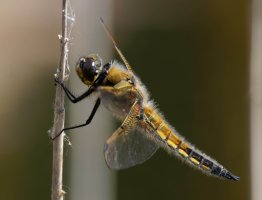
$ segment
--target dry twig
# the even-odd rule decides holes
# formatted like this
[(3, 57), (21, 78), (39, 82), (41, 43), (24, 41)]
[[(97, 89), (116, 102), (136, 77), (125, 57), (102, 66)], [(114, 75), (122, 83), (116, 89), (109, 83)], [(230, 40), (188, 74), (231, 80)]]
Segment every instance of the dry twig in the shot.
[[(52, 189), (51, 200), (63, 200), (65, 192), (62, 190), (63, 160), (63, 149), (64, 135), (62, 134), (53, 141), (53, 155), (52, 178)], [(58, 81), (63, 82), (65, 78), (66, 68), (67, 68), (68, 48), (68, 25), (67, 21), (68, 11), (68, 0), (62, 0), (62, 33), (61, 37), (59, 37), (61, 45), (60, 54), (60, 59), (59, 66), (57, 72), (56, 77)], [(61, 86), (56, 86), (56, 92), (54, 110), (54, 122), (52, 134), (52, 138), (61, 131), (64, 127), (64, 120), (65, 116), (64, 107), (64, 93)]]

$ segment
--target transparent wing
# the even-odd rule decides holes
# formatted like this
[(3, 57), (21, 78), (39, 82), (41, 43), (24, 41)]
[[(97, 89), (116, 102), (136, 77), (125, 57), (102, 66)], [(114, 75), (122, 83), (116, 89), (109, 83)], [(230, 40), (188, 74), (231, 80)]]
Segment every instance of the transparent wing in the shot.
[(132, 68), (126, 59), (122, 52), (118, 47), (117, 44), (108, 28), (105, 24), (102, 18), (100, 18), (100, 21), (106, 33), (109, 37), (109, 38), (112, 42), (114, 46), (115, 49), (124, 63), (126, 67), (128, 70), (128, 71), (132, 72)]
[(153, 141), (148, 138), (144, 134), (146, 133), (141, 133), (137, 131), (133, 131), (126, 133), (123, 129), (119, 128), (107, 141), (105, 145), (104, 151), (105, 157), (106, 162), (109, 168), (114, 169), (123, 169), (131, 167), (144, 162), (150, 158), (157, 150), (159, 148), (157, 144)]

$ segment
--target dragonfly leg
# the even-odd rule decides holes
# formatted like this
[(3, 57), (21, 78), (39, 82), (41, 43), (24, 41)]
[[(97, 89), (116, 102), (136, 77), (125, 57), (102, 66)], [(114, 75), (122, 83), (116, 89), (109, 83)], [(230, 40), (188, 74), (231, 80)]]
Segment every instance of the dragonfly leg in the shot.
[(65, 128), (63, 129), (54, 137), (53, 138), (51, 137), (52, 140), (54, 140), (59, 136), (65, 131), (74, 129), (82, 127), (88, 125), (90, 123), (91, 123), (92, 120), (97, 110), (100, 105), (101, 101), (99, 97), (96, 101), (96, 102), (89, 117), (86, 121), (85, 123), (78, 125), (70, 127)]
[(105, 67), (104, 68), (103, 72), (101, 72), (97, 78), (93, 83), (88, 89), (88, 90), (81, 95), (77, 97), (73, 95), (71, 91), (65, 86), (63, 82), (61, 82), (55, 78), (55, 82), (60, 85), (63, 89), (68, 98), (72, 103), (76, 103), (82, 100), (86, 97), (87, 97), (96, 90), (99, 85), (103, 82), (107, 75), (109, 70), (110, 66), (111, 65), (107, 64), (103, 66)]
[(68, 98), (72, 103), (76, 103), (82, 100), (86, 97), (90, 95), (91, 93), (95, 91), (95, 88), (91, 86), (88, 90), (81, 95), (77, 97), (74, 95), (72, 93), (64, 84), (63, 82), (59, 82), (56, 78), (55, 81), (55, 82), (60, 85), (63, 89), (65, 93)]
[(62, 87), (64, 91), (70, 100), (73, 99), (75, 99), (76, 98), (72, 92), (68, 89), (66, 87), (63, 82), (60, 82), (56, 77), (55, 80), (55, 85), (58, 84)]

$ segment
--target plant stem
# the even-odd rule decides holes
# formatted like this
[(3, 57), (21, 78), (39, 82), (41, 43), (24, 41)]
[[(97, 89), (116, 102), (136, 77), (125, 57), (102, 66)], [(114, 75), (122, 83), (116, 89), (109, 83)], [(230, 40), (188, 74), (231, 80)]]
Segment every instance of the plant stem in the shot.
[[(53, 141), (53, 155), (52, 178), (52, 189), (51, 200), (63, 200), (65, 192), (62, 190), (63, 164), (63, 149), (64, 135), (62, 134)], [(60, 38), (60, 60), (57, 72), (57, 76), (58, 80), (62, 82), (64, 81), (68, 55), (68, 28), (67, 19), (68, 13), (67, 9), (68, 5), (68, 0), (62, 0), (62, 35)], [(64, 105), (64, 93), (61, 87), (57, 85), (56, 90), (54, 110), (54, 123), (53, 127), (52, 136), (53, 137), (61, 131), (64, 127), (64, 120), (65, 116)]]

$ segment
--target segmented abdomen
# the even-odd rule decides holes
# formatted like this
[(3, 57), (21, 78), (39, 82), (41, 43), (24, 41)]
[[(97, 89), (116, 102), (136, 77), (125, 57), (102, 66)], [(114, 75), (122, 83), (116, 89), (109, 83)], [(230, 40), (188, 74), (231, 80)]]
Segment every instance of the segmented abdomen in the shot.
[(145, 115), (145, 119), (148, 124), (146, 128), (148, 132), (152, 133), (154, 132), (157, 138), (161, 142), (164, 147), (178, 155), (191, 164), (202, 171), (208, 174), (233, 180), (237, 181), (239, 178), (228, 171), (221, 165), (196, 149), (181, 137), (163, 118), (158, 112), (157, 110), (151, 107), (145, 107), (144, 110)]

